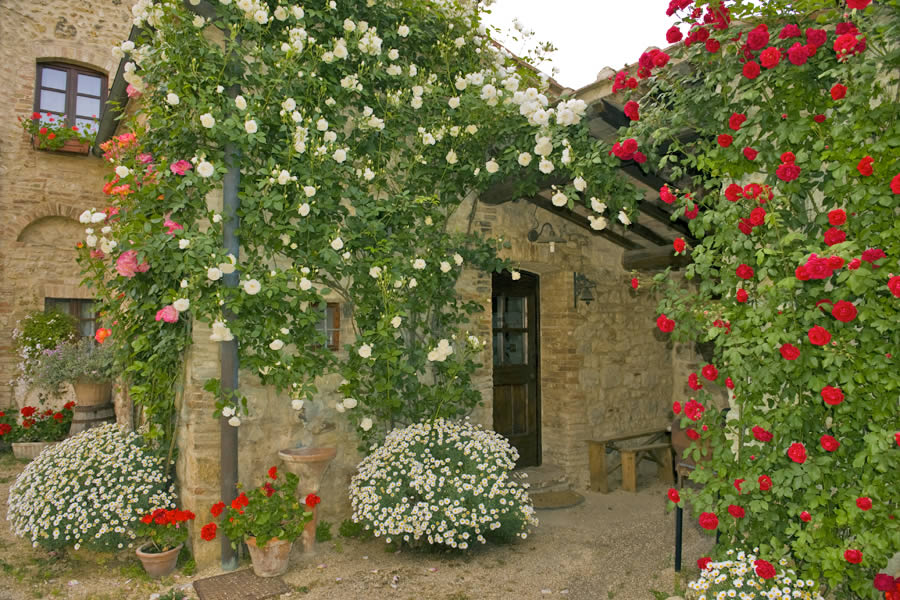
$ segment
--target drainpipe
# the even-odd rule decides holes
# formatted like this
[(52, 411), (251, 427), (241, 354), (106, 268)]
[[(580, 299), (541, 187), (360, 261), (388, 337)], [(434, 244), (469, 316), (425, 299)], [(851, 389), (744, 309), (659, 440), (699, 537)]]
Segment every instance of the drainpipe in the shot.
[[(226, 251), (238, 259), (240, 243), (237, 234), (239, 222), (237, 212), (239, 205), (238, 191), (240, 183), (240, 173), (239, 154), (233, 142), (228, 142), (225, 147), (225, 159), (228, 170), (224, 177), (223, 188), (223, 198), (224, 244)], [(220, 465), (221, 497), (226, 500), (237, 496), (238, 465), (238, 428), (230, 426), (226, 417), (220, 417)], [(222, 393), (228, 398), (237, 392), (239, 383), (238, 376), (239, 365), (238, 352), (238, 339), (221, 343), (221, 366), (220, 377)], [(237, 553), (226, 536), (221, 537), (221, 565), (224, 571), (234, 571), (238, 565)], [(239, 272), (235, 271), (223, 277), (225, 288), (237, 288), (239, 281)], [(223, 313), (227, 322), (235, 321), (235, 315), (226, 307)], [(230, 94), (233, 98), (237, 93), (236, 89), (231, 89)]]

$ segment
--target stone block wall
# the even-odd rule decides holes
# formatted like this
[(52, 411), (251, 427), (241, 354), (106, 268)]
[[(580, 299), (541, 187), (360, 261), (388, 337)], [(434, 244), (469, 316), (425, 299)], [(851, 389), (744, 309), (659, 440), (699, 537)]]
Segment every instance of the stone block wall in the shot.
[(11, 334), (17, 322), (31, 310), (43, 310), (45, 297), (72, 298), (92, 298), (92, 293), (80, 286), (79, 268), (75, 261), (74, 245), (83, 238), (83, 228), (76, 220), (85, 208), (106, 206), (101, 189), (106, 171), (101, 159), (94, 157), (33, 150), (30, 139), (19, 126), (17, 117), (28, 118), (33, 111), (37, 62), (42, 61), (64, 62), (88, 67), (107, 74), (110, 81), (118, 65), (110, 53), (110, 47), (127, 37), (131, 26), (130, 3), (117, 0), (50, 0), (38, 3), (21, 0), (11, 0), (0, 7), (0, 95), (0, 210), (4, 217), (0, 230), (0, 328), (4, 333), (0, 337), (0, 408), (13, 406), (15, 395), (16, 360)]

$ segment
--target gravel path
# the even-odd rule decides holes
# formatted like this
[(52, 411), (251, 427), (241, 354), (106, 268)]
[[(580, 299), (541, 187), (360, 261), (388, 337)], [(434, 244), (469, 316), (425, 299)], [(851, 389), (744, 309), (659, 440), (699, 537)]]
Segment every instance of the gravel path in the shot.
[[(295, 555), (284, 580), (295, 589), (283, 599), (345, 600), (349, 599), (456, 600), (548, 598), (640, 600), (654, 599), (653, 591), (664, 592), (663, 599), (675, 590), (673, 566), (673, 513), (666, 513), (665, 485), (656, 481), (652, 469), (641, 475), (637, 495), (617, 490), (607, 495), (583, 491), (585, 502), (569, 509), (539, 511), (540, 526), (526, 539), (508, 546), (489, 546), (465, 555), (405, 551), (389, 554), (383, 542), (340, 539), (321, 544), (314, 556)], [(164, 592), (174, 585), (184, 586), (189, 598), (197, 598), (189, 582), (222, 572), (215, 567), (188, 577), (180, 575), (157, 581), (146, 580), (133, 554), (109, 555), (81, 553), (59, 559), (12, 536), (5, 522), (0, 528), (0, 600), (23, 600), (37, 598), (68, 598), (74, 600), (149, 600), (154, 593)], [(684, 559), (687, 574), (696, 574), (695, 560), (709, 551), (713, 540), (686, 518), (685, 528)], [(8, 487), (23, 465), (2, 454), (0, 458), (0, 515), (5, 518)]]

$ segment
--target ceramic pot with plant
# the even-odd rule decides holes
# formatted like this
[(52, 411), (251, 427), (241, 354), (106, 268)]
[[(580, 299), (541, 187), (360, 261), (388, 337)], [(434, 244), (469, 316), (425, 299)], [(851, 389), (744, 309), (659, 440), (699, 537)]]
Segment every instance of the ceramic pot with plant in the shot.
[(188, 535), (188, 522), (194, 520), (195, 516), (193, 512), (176, 509), (169, 510), (160, 508), (142, 516), (135, 529), (137, 535), (148, 540), (136, 550), (136, 554), (141, 561), (146, 572), (152, 577), (162, 577), (174, 571), (178, 556)]
[[(239, 542), (246, 542), (251, 555), (255, 575), (262, 577), (271, 577), (283, 574), (287, 570), (290, 552), (294, 540), (300, 536), (313, 516), (309, 505), (301, 502), (294, 495), (299, 479), (292, 473), (286, 473), (282, 478), (274, 465), (268, 472), (268, 480), (247, 492), (242, 491), (229, 505), (219, 502), (212, 506), (210, 513), (220, 520), (220, 526), (213, 521), (202, 528), (201, 537), (208, 541), (216, 539), (218, 526), (231, 541), (232, 547), (236, 547)], [(320, 499), (316, 496), (306, 501), (317, 505)]]
[(54, 394), (59, 393), (61, 386), (66, 383), (72, 384), (75, 388), (79, 406), (83, 407), (107, 404), (110, 398), (111, 382), (114, 376), (115, 355), (116, 349), (112, 342), (98, 343), (88, 337), (77, 340), (63, 341), (54, 348), (42, 351), (34, 377), (35, 383)]
[(21, 418), (21, 423), (15, 420), (4, 426), (4, 422), (0, 421), (0, 436), (7, 437), (11, 443), (14, 455), (21, 459), (33, 459), (46, 447), (62, 440), (67, 436), (73, 417), (74, 402), (68, 402), (59, 411), (48, 408), (43, 410), (33, 406), (25, 406), (20, 410)]

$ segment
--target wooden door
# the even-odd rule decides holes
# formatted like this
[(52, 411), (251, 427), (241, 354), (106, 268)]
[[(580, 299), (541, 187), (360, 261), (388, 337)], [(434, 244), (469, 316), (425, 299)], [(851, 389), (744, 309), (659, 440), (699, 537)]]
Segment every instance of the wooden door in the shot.
[(519, 452), (518, 467), (537, 466), (541, 463), (539, 376), (538, 365), (538, 277), (523, 272), (520, 279), (514, 281), (508, 272), (493, 275), (492, 308), (493, 374), (493, 422), (495, 431), (505, 436)]

